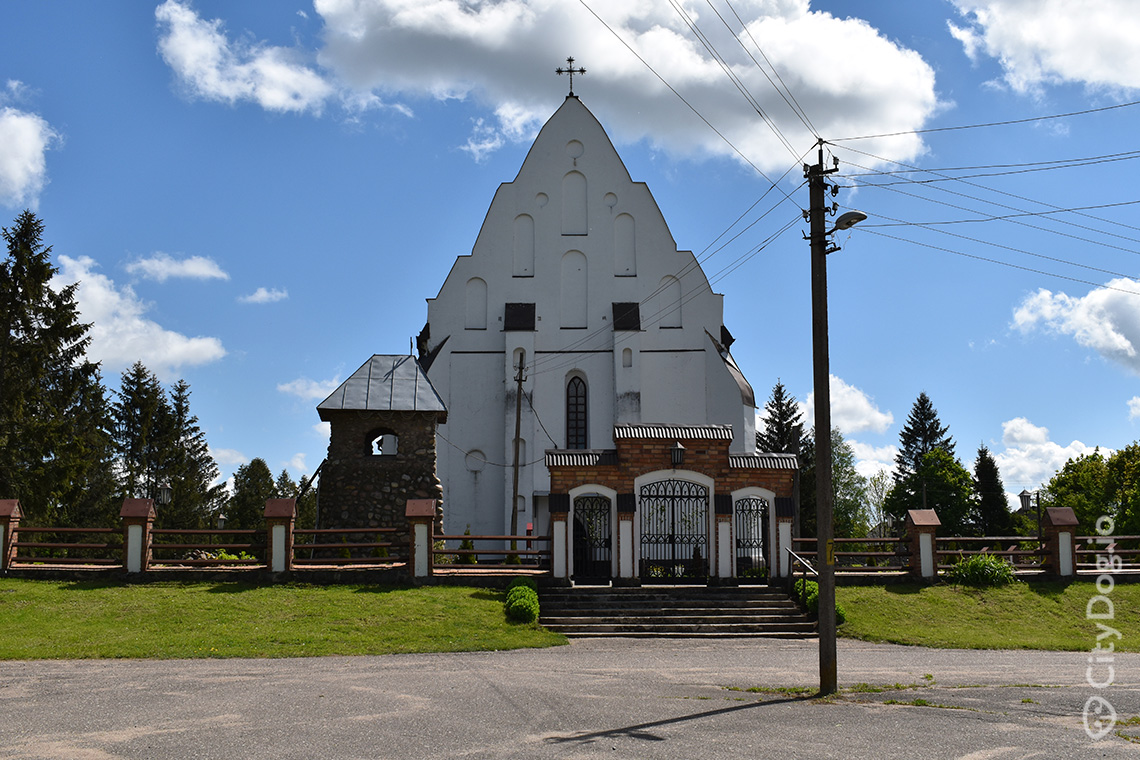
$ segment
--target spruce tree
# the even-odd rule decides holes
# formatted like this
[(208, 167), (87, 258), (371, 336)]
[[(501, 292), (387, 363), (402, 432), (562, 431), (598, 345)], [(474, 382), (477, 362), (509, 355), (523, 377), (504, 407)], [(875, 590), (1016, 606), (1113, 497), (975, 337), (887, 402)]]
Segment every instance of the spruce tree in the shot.
[(114, 443), (119, 466), (121, 494), (125, 498), (156, 498), (159, 484), (169, 479), (175, 433), (173, 412), (157, 377), (140, 362), (136, 362), (130, 369), (123, 373), (113, 410), (114, 421)]
[(179, 380), (170, 392), (171, 435), (163, 442), (171, 447), (161, 458), (165, 461), (164, 473), (172, 488), (172, 501), (157, 518), (161, 528), (196, 528), (211, 523), (215, 512), (223, 505), (225, 498), (225, 483), (216, 483), (220, 472), (211, 454), (203, 432), (198, 424), (198, 418), (190, 412), (190, 385), (184, 380)]
[(986, 446), (982, 443), (978, 450), (974, 470), (974, 484), (976, 499), (978, 528), (981, 534), (987, 536), (1009, 536), (1013, 531), (1012, 516), (1009, 511), (1007, 498), (996, 461)]
[(90, 325), (80, 323), (75, 285), (53, 289), (50, 283), (57, 270), (50, 261), (51, 247), (43, 244), (44, 223), (29, 210), (16, 217), (13, 227), (1, 230), (8, 249), (0, 268), (0, 498), (19, 498), (28, 524), (70, 526), (82, 515), (98, 518), (114, 501), (107, 491), (109, 466), (105, 432), (108, 423), (98, 365), (86, 359)]
[(948, 427), (941, 424), (936, 410), (925, 392), (921, 392), (915, 402), (903, 428), (900, 433), (900, 451), (896, 458), (895, 483), (899, 484), (917, 471), (922, 457), (935, 449), (941, 449), (954, 458), (954, 441), (947, 433)]
[(772, 395), (765, 405), (764, 430), (757, 432), (757, 447), (759, 451), (769, 453), (800, 453), (803, 424), (802, 415), (795, 398), (786, 392), (782, 382), (778, 380), (772, 391)]

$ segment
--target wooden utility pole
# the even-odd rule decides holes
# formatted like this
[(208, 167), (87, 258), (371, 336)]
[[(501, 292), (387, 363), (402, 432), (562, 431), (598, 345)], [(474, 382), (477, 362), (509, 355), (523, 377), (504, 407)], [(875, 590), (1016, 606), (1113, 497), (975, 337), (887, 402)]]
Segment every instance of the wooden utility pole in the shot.
[[(510, 536), (518, 536), (518, 510), (520, 458), (521, 414), (521, 409), (523, 393), (523, 384), (525, 380), (523, 359), (520, 357), (515, 377), (516, 385), (516, 411), (515, 428), (513, 444), (513, 479)], [(512, 551), (517, 549), (517, 542), (512, 539), (511, 544)]]
[(817, 165), (804, 167), (809, 186), (809, 212), (811, 259), (811, 283), (813, 326), (813, 361), (816, 459), (816, 506), (817, 538), (816, 566), (818, 573), (818, 614), (820, 695), (828, 695), (837, 691), (837, 662), (833, 530), (832, 462), (830, 403), (826, 256), (829, 252), (827, 242), (825, 195), (827, 188), (826, 175), (836, 172), (839, 168), (824, 169), (823, 144), (820, 140)]

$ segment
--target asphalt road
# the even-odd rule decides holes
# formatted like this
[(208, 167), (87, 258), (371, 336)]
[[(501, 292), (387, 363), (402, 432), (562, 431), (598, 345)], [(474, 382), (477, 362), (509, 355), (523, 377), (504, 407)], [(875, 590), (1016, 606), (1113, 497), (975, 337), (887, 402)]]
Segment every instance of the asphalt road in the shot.
[[(1113, 665), (1112, 685), (1097, 690), (1086, 682), (1087, 653), (941, 650), (839, 641), (839, 678), (843, 694), (821, 701), (786, 688), (818, 686), (816, 642), (775, 640), (613, 640), (575, 641), (568, 647), (508, 652), (266, 660), (0, 662), (0, 759), (259, 758), (734, 758), (957, 758), (979, 760), (1140, 757), (1140, 654), (1118, 654), (1091, 674), (1105, 682)], [(1087, 700), (1097, 695), (1113, 706), (1121, 722), (1096, 742), (1086, 734), (1081, 715)]]

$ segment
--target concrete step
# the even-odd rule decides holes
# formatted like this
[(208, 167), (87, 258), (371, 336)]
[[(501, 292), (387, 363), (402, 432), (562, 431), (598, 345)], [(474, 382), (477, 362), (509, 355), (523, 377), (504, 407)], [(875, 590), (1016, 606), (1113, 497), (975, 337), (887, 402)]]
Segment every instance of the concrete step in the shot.
[(727, 637), (760, 636), (804, 637), (816, 635), (815, 623), (785, 594), (764, 588), (678, 586), (674, 587), (651, 586), (630, 588), (597, 587), (562, 589), (543, 589), (540, 593), (541, 624), (551, 629), (572, 636), (600, 636)]

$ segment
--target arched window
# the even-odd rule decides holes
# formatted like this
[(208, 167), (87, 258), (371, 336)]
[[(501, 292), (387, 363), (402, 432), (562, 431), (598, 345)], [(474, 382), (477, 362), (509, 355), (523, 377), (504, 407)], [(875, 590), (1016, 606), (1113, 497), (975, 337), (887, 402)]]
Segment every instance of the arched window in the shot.
[(586, 384), (581, 377), (575, 376), (567, 382), (566, 401), (566, 423), (567, 449), (588, 449), (587, 424), (587, 391)]
[(371, 454), (375, 456), (384, 456), (391, 457), (396, 455), (398, 450), (398, 437), (391, 433), (383, 433), (373, 437), (371, 444)]

